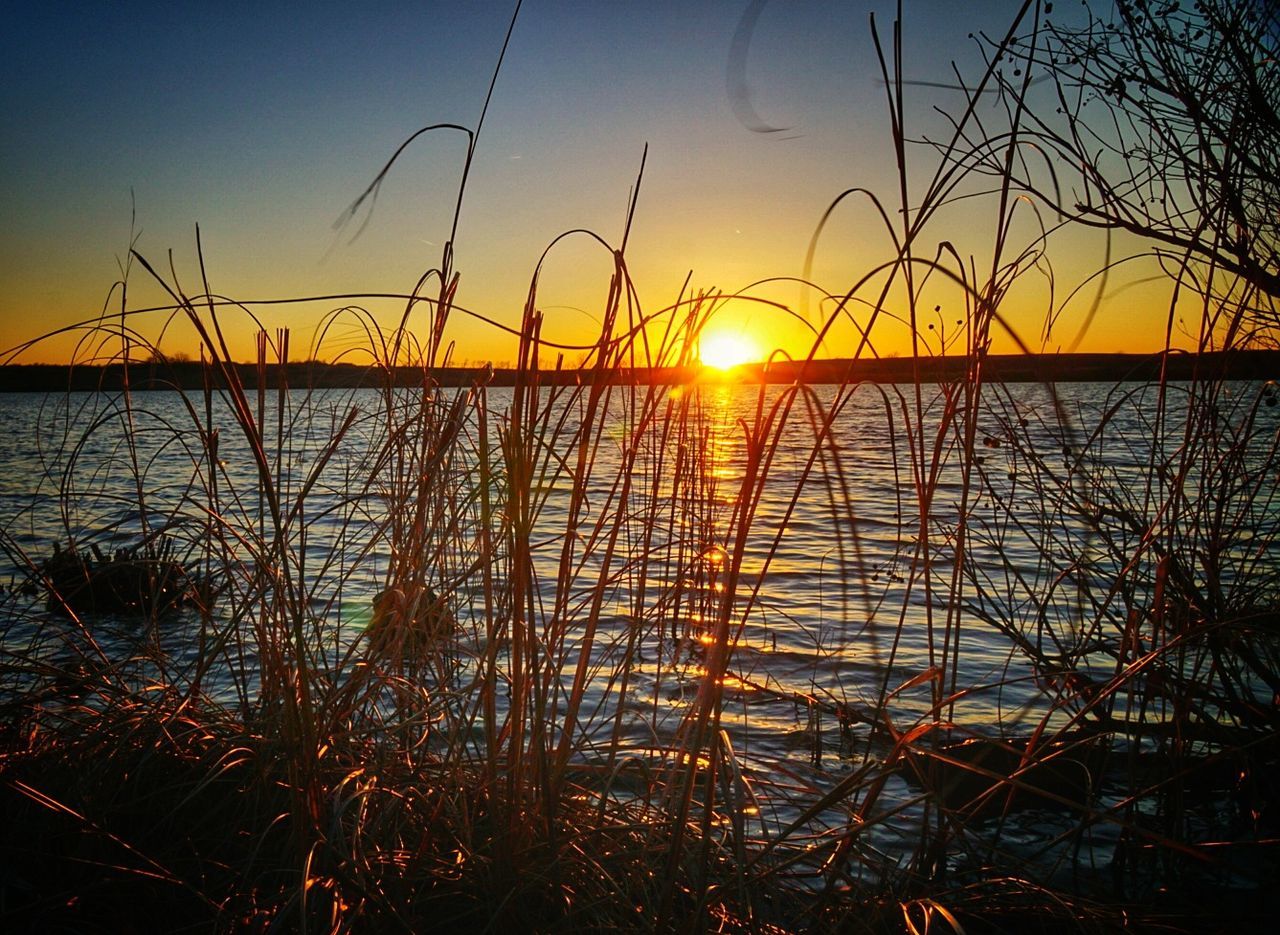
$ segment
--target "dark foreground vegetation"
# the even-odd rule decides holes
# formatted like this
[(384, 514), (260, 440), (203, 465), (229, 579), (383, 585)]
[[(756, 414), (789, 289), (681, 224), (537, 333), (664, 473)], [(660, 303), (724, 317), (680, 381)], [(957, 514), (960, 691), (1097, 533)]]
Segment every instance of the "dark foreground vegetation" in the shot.
[[(688, 296), (657, 315), (641, 311), (620, 249), (588, 380), (544, 381), (535, 280), (520, 323), (519, 362), (500, 396), (483, 374), (457, 392), (440, 389), (456, 280), (449, 243), (388, 334), (367, 316), (375, 390), (318, 406), (264, 376), (289, 355), (289, 333), (262, 334), (252, 382), (227, 356), (217, 309), (134, 257), (202, 336), (205, 362), (176, 422), (132, 389), (56, 403), (42, 438), (60, 545), (35, 551), (15, 519), (0, 535), (14, 577), (0, 604), (0, 923), (6, 931), (525, 931), (1207, 931), (1268, 924), (1280, 860), (1280, 515), (1274, 385), (1230, 382), (1214, 368), (1112, 391), (1096, 420), (1083, 422), (1046, 386), (1051, 404), (1030, 417), (989, 374), (987, 352), (1011, 283), (1044, 268), (1059, 223), (1122, 231), (1149, 250), (1202, 319), (1187, 328), (1203, 354), (1275, 348), (1280, 102), (1279, 23), (1265, 5), (1217, 0), (1196, 6), (1127, 4), (1079, 27), (1056, 27), (1047, 4), (1029, 3), (964, 97), (929, 175), (908, 185), (898, 43), (879, 43), (904, 187), (888, 217), (899, 253), (832, 303), (814, 342), (859, 299), (865, 337), (888, 310), (915, 325), (933, 275), (958, 284), (966, 300), (961, 371), (891, 389), (843, 380), (821, 395), (804, 381), (758, 391), (752, 415), (735, 424), (733, 471), (716, 462), (710, 412), (701, 393), (623, 380), (631, 367), (686, 369), (718, 297)], [(835, 426), (863, 392), (876, 394), (895, 445), (901, 569), (892, 583), (841, 604), (848, 658), (878, 646), (885, 664), (836, 693), (780, 688), (739, 665), (789, 517), (822, 477), (830, 547), (860, 586), (879, 577), (861, 565), (860, 454), (835, 444)], [(805, 715), (811, 770), (768, 761), (734, 741), (754, 702), (782, 695)], [(993, 242), (967, 245), (929, 226), (937, 207), (978, 190), (991, 201)], [(84, 347), (116, 348), (91, 366), (157, 356), (128, 309), (91, 327)], [(698, 675), (669, 717), (666, 695), (635, 693), (674, 653), (695, 657)], [(974, 672), (967, 664), (975, 627), (1008, 646), (1002, 670)], [(1022, 691), (999, 724), (972, 717), (973, 702)], [(1017, 839), (1031, 814), (1059, 832), (1032, 854)], [(1141, 430), (1116, 441), (1122, 404), (1138, 399)], [(784, 518), (758, 521), (760, 503), (786, 482)], [(1024, 244), (1009, 239), (1024, 211), (1041, 221)], [(1045, 74), (1057, 90), (1046, 106), (1030, 83)], [(625, 728), (633, 716), (653, 727), (643, 743)]]

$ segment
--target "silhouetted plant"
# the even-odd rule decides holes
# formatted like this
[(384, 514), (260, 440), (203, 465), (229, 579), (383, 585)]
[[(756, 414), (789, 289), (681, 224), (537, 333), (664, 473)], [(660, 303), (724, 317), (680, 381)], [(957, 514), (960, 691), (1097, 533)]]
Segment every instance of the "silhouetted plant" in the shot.
[(1280, 50), (1280, 12), (1274, 4), (1239, 0), (1123, 0), (1114, 4), (1090, 4), (1059, 11), (1050, 3), (1038, 4), (1044, 20), (1000, 52), (999, 89), (1023, 115), (1022, 148), (1015, 160), (1005, 160), (999, 148), (987, 150), (978, 161), (987, 172), (1010, 176), (1072, 223), (1132, 235), (1151, 249), (1169, 275), (1213, 305), (1226, 301), (1205, 325), (1220, 347), (1235, 347), (1250, 341), (1275, 346), (1280, 325)]

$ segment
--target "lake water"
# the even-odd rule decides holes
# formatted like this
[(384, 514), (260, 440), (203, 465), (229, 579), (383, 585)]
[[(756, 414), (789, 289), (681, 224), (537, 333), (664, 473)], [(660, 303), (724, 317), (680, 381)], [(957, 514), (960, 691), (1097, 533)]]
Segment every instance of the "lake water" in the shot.
[[(625, 748), (642, 754), (673, 745), (704, 680), (715, 620), (727, 607), (734, 646), (723, 684), (723, 724), (742, 763), (777, 782), (761, 821), (783, 824), (875, 754), (866, 720), (887, 717), (899, 732), (937, 720), (975, 734), (1028, 734), (1040, 724), (1059, 728), (1079, 714), (1054, 684), (1048, 663), (1103, 682), (1116, 671), (1115, 636), (1135, 607), (1151, 602), (1155, 557), (1133, 561), (1145, 534), (1176, 549), (1210, 517), (1229, 511), (1238, 521), (1213, 579), (1224, 595), (1276, 579), (1276, 413), (1253, 385), (1225, 387), (1215, 411), (1239, 463), (1191, 452), (1184, 429), (1188, 386), (1173, 387), (1163, 409), (1155, 386), (988, 386), (977, 403), (938, 387), (818, 387), (793, 402), (751, 496), (753, 445), (784, 389), (712, 385), (655, 393), (651, 420), (632, 389), (614, 388), (580, 459), (583, 397), (532, 406), (520, 417), (545, 419), (522, 482), (495, 456), (489, 494), (500, 502), (515, 484), (528, 489), (531, 596), (521, 614), (544, 652), (566, 659), (563, 689), (571, 682), (587, 619), (595, 621), (588, 688), (576, 723), (585, 751), (619, 731)], [(136, 542), (143, 527), (172, 522), (176, 541), (195, 556), (216, 529), (227, 577), (212, 627), (250, 632), (263, 569), (285, 553), (317, 644), (334, 660), (355, 647), (406, 537), (415, 498), (430, 499), (419, 564), (458, 620), (461, 631), (451, 677), (461, 693), (505, 607), (486, 609), (483, 570), (470, 562), (481, 516), (480, 450), (524, 437), (512, 423), (513, 390), (493, 389), (485, 397), (486, 427), (469, 408), (453, 423), (443, 414), (453, 390), (429, 413), (414, 415), (421, 396), (402, 390), (394, 397), (399, 429), (427, 455), (407, 469), (388, 456), (386, 401), (376, 390), (269, 393), (262, 402), (263, 457), (282, 494), (285, 534), (274, 538), (253, 449), (224, 399), (155, 392), (136, 394), (127, 410), (117, 395), (0, 395), (0, 581), (15, 585), (0, 605), (5, 647), (75, 661), (87, 635), (17, 587), (57, 540), (97, 541), (106, 552)], [(139, 678), (192, 679), (207, 621), (186, 610), (151, 630), (125, 618), (88, 620), (91, 637), (111, 659), (138, 658)], [(257, 662), (247, 636), (201, 679), (204, 692), (232, 706), (252, 700)], [(888, 853), (916, 819), (908, 806), (867, 837)], [(1030, 850), (1061, 833), (1063, 820), (1042, 816), (1018, 830)], [(884, 801), (909, 804), (912, 788), (894, 776)], [(193, 423), (218, 431), (216, 467)], [(435, 492), (412, 492), (425, 463)], [(432, 433), (458, 426), (457, 441), (443, 446)], [(830, 823), (846, 820), (848, 805), (827, 810)], [(729, 570), (739, 549), (742, 569), (735, 587)], [(492, 561), (491, 574), (510, 574), (511, 565)], [(509, 636), (495, 658), (509, 661)], [(216, 490), (216, 519), (205, 509)]]

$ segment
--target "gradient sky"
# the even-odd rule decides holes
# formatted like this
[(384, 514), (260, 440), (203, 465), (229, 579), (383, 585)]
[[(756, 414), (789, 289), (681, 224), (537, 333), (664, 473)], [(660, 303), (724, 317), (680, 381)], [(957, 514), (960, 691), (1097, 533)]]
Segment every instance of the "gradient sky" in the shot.
[[(128, 252), (132, 217), (137, 250), (168, 276), (170, 260), (186, 293), (201, 293), (195, 246), (198, 223), (212, 292), (244, 301), (337, 293), (406, 292), (441, 256), (466, 146), (460, 134), (433, 134), (418, 140), (391, 172), (363, 235), (337, 237), (332, 225), (405, 138), (430, 122), (476, 123), (513, 3), (52, 3), (10, 9), (3, 41), (0, 165), (0, 351), (120, 304), (112, 285)], [(734, 291), (764, 277), (801, 275), (809, 239), (828, 204), (845, 189), (860, 185), (897, 198), (884, 93), (870, 37), (869, 13), (889, 35), (894, 4), (771, 0), (759, 15), (745, 65), (752, 105), (763, 122), (786, 132), (755, 133), (733, 108), (726, 79), (732, 40), (749, 2), (562, 2), (527, 0), (520, 13), (480, 141), (457, 236), (458, 304), (514, 326), (542, 251), (562, 231), (586, 227), (616, 246), (645, 143), (649, 154), (627, 256), (644, 308), (652, 312), (674, 301), (687, 275), (694, 289)], [(952, 64), (972, 74), (981, 60), (970, 32), (1003, 33), (1016, 3), (906, 2), (906, 73), (918, 82), (950, 81)], [(609, 285), (610, 256), (581, 236), (554, 249), (537, 290), (549, 337), (571, 343), (588, 340)], [(819, 244), (813, 278), (838, 293), (890, 253), (870, 211), (850, 203), (837, 212)], [(1124, 315), (1100, 316), (1079, 349), (1152, 351), (1163, 344), (1164, 289), (1126, 291)], [(725, 328), (746, 331), (759, 345), (804, 353), (802, 336), (784, 317), (748, 303), (729, 303), (721, 317)], [(451, 327), (457, 361), (511, 360), (514, 343), (489, 327), (459, 319)], [(265, 326), (292, 328), (294, 357), (303, 357), (330, 302), (254, 308)], [(942, 217), (929, 242), (951, 240), (964, 255), (985, 256), (990, 218), (971, 206)], [(1076, 237), (1054, 255), (1060, 291), (1100, 265), (1101, 246)], [(933, 107), (954, 107), (960, 95), (922, 85), (911, 89), (911, 130), (918, 134), (943, 127)], [(1029, 344), (1039, 349), (1043, 303), (1030, 283), (1011, 297), (1007, 312)], [(130, 309), (167, 301), (146, 272), (134, 265), (127, 282)], [(247, 315), (225, 313), (236, 357), (253, 355)], [(22, 360), (66, 359), (72, 340), (40, 342)], [(193, 352), (192, 333), (179, 323), (163, 339), (166, 350)], [(800, 308), (801, 288), (790, 284), (759, 292)], [(331, 336), (325, 357), (362, 340), (345, 326)], [(1067, 346), (1075, 336), (1070, 310), (1048, 347)], [(835, 357), (853, 352), (852, 335), (837, 332), (826, 350)], [(904, 336), (886, 326), (879, 351), (904, 352)], [(398, 304), (362, 302), (390, 323)], [(154, 339), (165, 319), (155, 315), (138, 326)]]

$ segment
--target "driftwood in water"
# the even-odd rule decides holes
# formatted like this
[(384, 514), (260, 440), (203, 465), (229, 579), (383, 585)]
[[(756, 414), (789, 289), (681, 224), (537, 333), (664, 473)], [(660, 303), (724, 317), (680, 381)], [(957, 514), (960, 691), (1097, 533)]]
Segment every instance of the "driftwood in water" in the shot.
[(423, 655), (457, 630), (457, 624), (444, 599), (440, 597), (428, 586), (417, 590), (402, 591), (397, 588), (389, 588), (381, 592), (374, 598), (372, 619), (367, 630), (370, 654), (388, 660), (412, 659)]
[(194, 604), (203, 596), (207, 599), (210, 595), (174, 556), (171, 541), (162, 538), (157, 546), (154, 541), (118, 551), (111, 557), (105, 556), (96, 544), (91, 544), (89, 552), (81, 553), (72, 548), (64, 550), (55, 542), (53, 554), (39, 567), (40, 577), (48, 592), (47, 609), (51, 612), (77, 616), (102, 614), (156, 616), (181, 607)]

